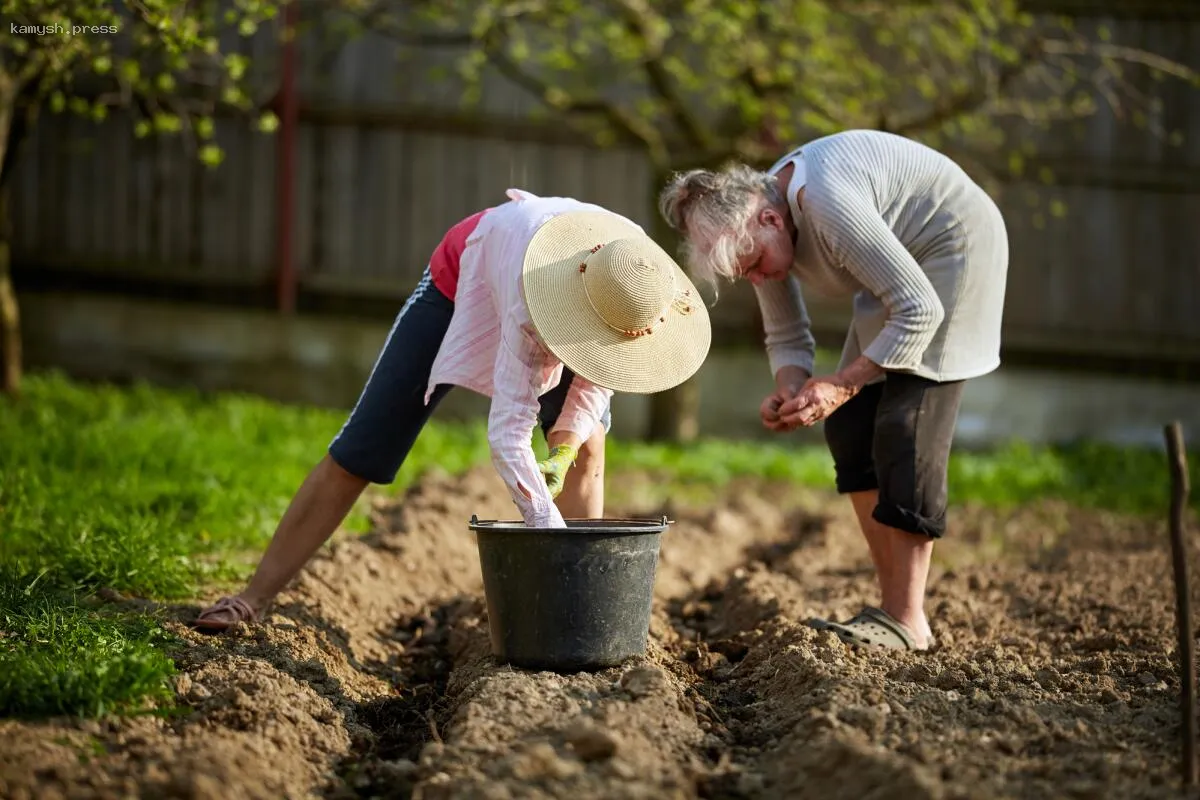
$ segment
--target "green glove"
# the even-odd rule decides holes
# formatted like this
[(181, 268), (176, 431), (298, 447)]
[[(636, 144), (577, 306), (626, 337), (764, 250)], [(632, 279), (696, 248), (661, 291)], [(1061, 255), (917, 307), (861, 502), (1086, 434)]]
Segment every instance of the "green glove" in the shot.
[(539, 471), (544, 474), (549, 491), (552, 498), (557, 498), (563, 488), (567, 471), (573, 465), (579, 448), (566, 444), (556, 446), (550, 450), (547, 458), (537, 464)]

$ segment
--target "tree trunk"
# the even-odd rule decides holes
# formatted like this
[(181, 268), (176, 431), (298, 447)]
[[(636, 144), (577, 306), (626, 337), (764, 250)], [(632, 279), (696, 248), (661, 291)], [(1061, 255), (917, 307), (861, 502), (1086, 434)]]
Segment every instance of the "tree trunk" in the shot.
[(22, 348), (19, 309), (10, 274), (10, 253), (8, 231), (8, 215), (6, 199), (6, 189), (0, 184), (0, 374), (0, 390), (11, 396), (19, 396), (22, 376)]
[[(646, 439), (653, 441), (683, 443), (695, 440), (699, 433), (700, 392), (697, 375), (672, 389), (651, 395)], [(667, 175), (657, 174), (651, 187), (651, 206), (654, 210), (650, 231), (652, 238), (673, 255), (677, 252), (678, 236), (657, 211), (657, 201), (658, 193), (667, 181)]]
[(7, 186), (15, 159), (16, 151), (24, 134), (28, 120), (26, 107), (21, 103), (21, 93), (12, 78), (0, 77), (0, 391), (11, 396), (19, 395), (21, 387), (23, 364), (19, 308), (10, 273), (10, 230), (7, 197)]

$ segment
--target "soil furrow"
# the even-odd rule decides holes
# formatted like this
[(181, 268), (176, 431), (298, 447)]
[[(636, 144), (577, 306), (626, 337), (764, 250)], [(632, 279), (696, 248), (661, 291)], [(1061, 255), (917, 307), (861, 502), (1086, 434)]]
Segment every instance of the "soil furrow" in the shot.
[[(957, 634), (941, 636), (942, 646), (927, 655), (847, 651), (833, 636), (802, 623), (813, 596), (831, 595), (835, 585), (845, 593), (868, 593), (860, 574), (818, 548), (790, 556), (791, 563), (751, 564), (694, 597), (679, 624), (699, 633), (698, 649), (718, 654), (703, 689), (729, 726), (725, 766), (701, 789), (707, 797), (1047, 797), (1079, 796), (1176, 797), (1177, 719), (1168, 586), (1148, 586), (1144, 577), (1162, 566), (1162, 552), (1150, 546), (1145, 526), (1133, 526), (1125, 533), (1142, 545), (1117, 552), (1072, 554), (1068, 542), (1027, 566), (1018, 564), (970, 566), (944, 573), (931, 590), (938, 628)], [(1084, 576), (1079, 582), (1063, 580), (1063, 574)]]

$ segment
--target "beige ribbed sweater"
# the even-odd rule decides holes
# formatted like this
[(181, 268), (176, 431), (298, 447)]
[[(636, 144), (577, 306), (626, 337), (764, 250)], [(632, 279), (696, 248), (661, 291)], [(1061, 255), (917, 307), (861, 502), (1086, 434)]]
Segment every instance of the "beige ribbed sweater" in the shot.
[(795, 262), (788, 280), (763, 283), (755, 289), (764, 318), (765, 340), (773, 374), (786, 365), (798, 365), (812, 372), (814, 343), (800, 287), (828, 297), (853, 296), (853, 319), (842, 353), (841, 367), (863, 354), (886, 369), (911, 373), (943, 382), (987, 374), (999, 365), (1000, 332), (1008, 261), (1007, 235), (1001, 213), (984, 191), (951, 159), (917, 142), (891, 134), (866, 130), (845, 132), (818, 139), (786, 155), (771, 170), (773, 175), (798, 156), (803, 159), (806, 175), (803, 212), (790, 202), (798, 232)]

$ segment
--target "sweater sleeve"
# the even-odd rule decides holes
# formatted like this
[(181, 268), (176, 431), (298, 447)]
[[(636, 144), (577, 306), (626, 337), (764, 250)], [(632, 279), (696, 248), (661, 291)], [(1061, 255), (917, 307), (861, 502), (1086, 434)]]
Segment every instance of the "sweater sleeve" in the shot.
[(808, 209), (816, 228), (826, 239), (833, 253), (864, 288), (880, 300), (888, 311), (887, 321), (877, 337), (863, 347), (863, 355), (885, 369), (902, 370), (918, 367), (944, 318), (945, 311), (935, 289), (917, 262), (898, 239), (870, 200), (851, 186), (825, 187), (819, 198), (809, 197)]
[(789, 275), (785, 281), (765, 281), (754, 288), (763, 319), (766, 349), (772, 375), (776, 375), (784, 366), (799, 366), (811, 375), (813, 371), (815, 348), (815, 341), (811, 331), (811, 322), (803, 300), (800, 283), (795, 275)]

